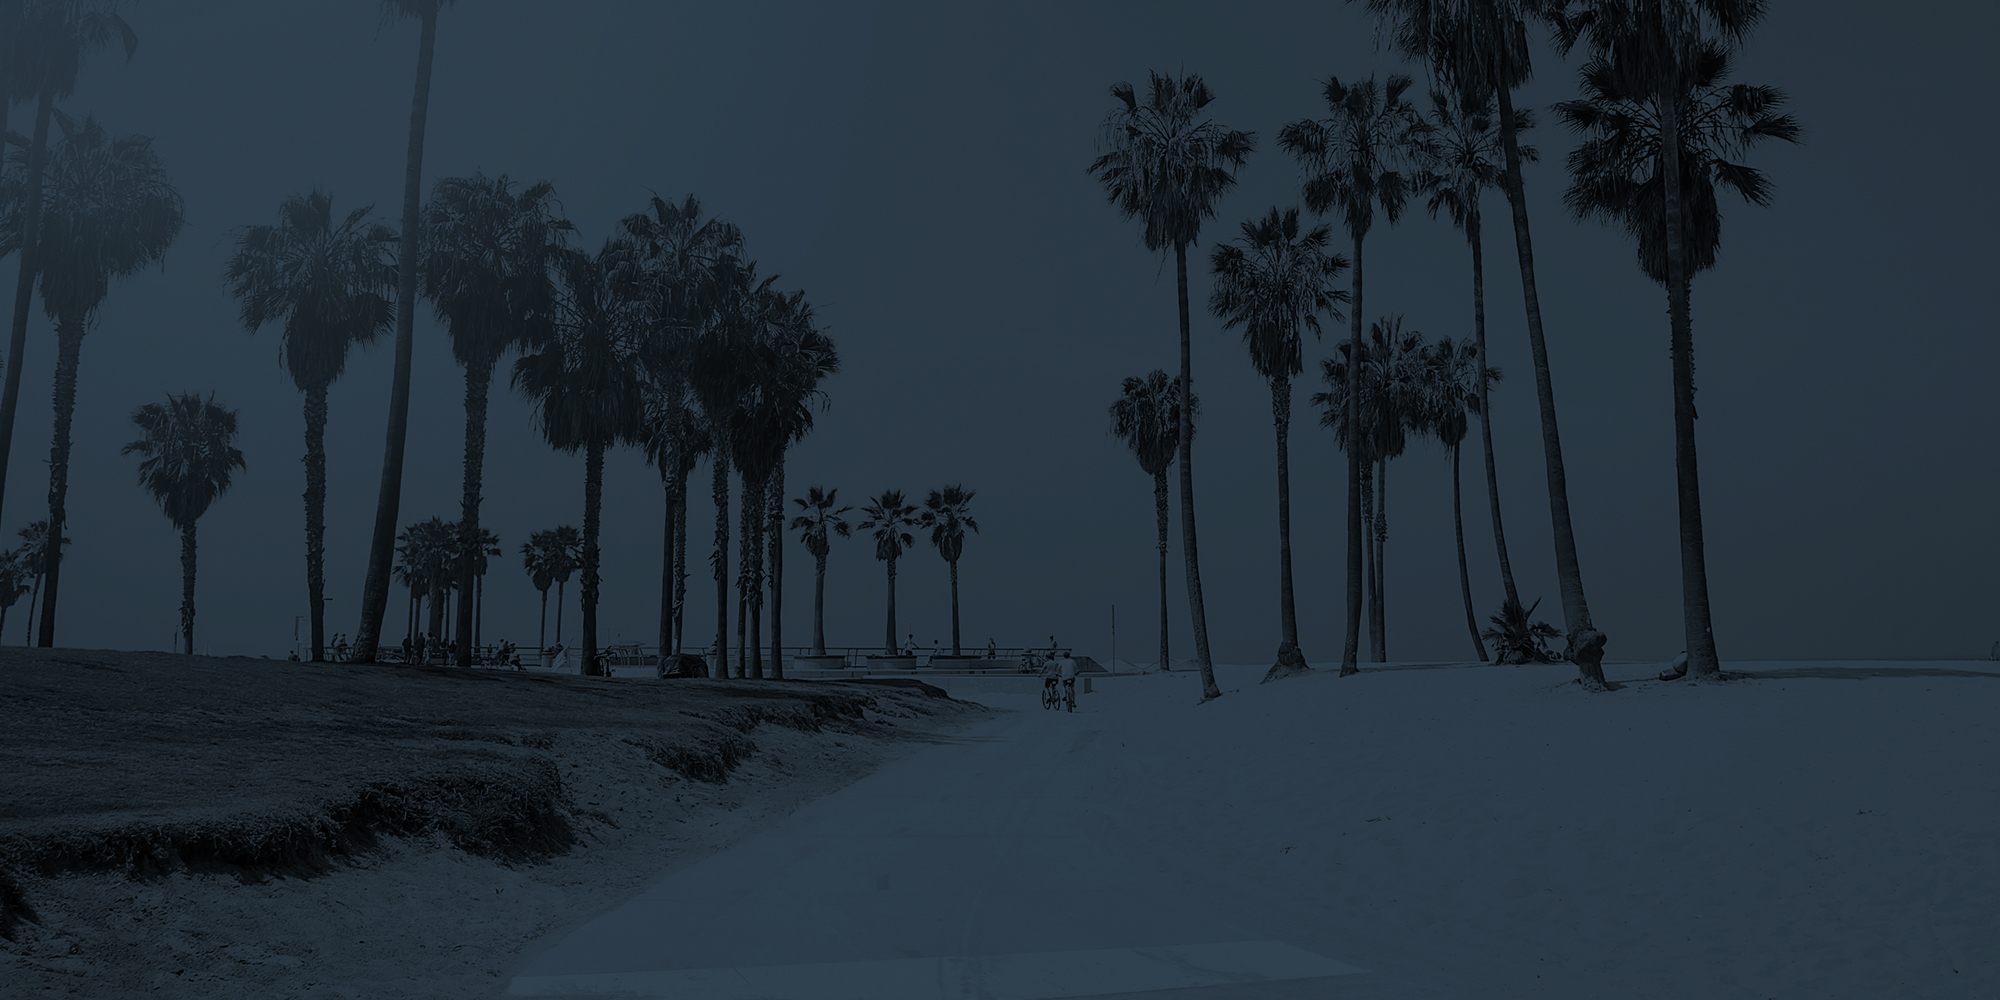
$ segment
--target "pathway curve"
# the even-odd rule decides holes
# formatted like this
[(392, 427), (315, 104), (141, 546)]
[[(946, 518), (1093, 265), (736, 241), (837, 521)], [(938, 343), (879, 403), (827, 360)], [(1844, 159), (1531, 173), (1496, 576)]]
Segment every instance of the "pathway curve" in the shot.
[(1078, 765), (1096, 740), (1116, 737), (1122, 681), (1101, 682), (1075, 714), (1043, 711), (1019, 697), (1019, 712), (1006, 713), (936, 747), (908, 756), (802, 809), (747, 842), (666, 875), (638, 896), (586, 924), (549, 939), (510, 983), (512, 996), (629, 996), (705, 1000), (1029, 1000), (1083, 996), (1188, 1000), (1295, 997), (1384, 998), (1422, 995), (1407, 985), (1251, 931), (1092, 836), (1077, 806), (1092, 794), (1091, 769)]

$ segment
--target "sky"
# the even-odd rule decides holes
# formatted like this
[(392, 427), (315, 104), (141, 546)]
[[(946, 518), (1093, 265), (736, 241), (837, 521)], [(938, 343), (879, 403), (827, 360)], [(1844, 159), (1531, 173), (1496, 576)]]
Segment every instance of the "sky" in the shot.
[[(1321, 81), (1420, 72), (1382, 45), (1365, 10), (1346, 4), (683, 5), (466, 0), (440, 15), (423, 182), (479, 171), (552, 184), (583, 245), (595, 247), (652, 195), (686, 196), (741, 227), (762, 270), (807, 293), (843, 358), (814, 432), (790, 453), (788, 492), (830, 486), (857, 508), (872, 494), (966, 485), (980, 526), (959, 563), (964, 643), (1063, 643), (1100, 658), (1124, 660), (1157, 658), (1158, 604), (1151, 483), (1107, 426), (1121, 378), (1178, 366), (1174, 271), (1086, 173), (1115, 82), (1196, 71), (1215, 89), (1214, 120), (1257, 133), (1257, 147), (1190, 254), (1194, 383), (1204, 405), (1193, 465), (1208, 626), (1217, 662), (1268, 662), (1278, 643), (1275, 458), (1269, 394), (1240, 341), (1207, 311), (1206, 253), (1252, 215), (1300, 204), (1298, 165), (1274, 143), (1284, 123), (1325, 114)], [(2000, 635), (1994, 370), (2000, 370), (2000, 331), (1986, 306), (1993, 252), (1996, 66), (1983, 49), (2000, 20), (1988, 6), (1778, 2), (1742, 52), (1735, 80), (1783, 87), (1806, 141), (1754, 151), (1777, 187), (1769, 209), (1726, 201), (1720, 262), (1693, 285), (1701, 473), (1715, 636), (1721, 659), (1984, 657)], [(383, 21), (377, 3), (130, 5), (136, 56), (94, 55), (65, 111), (95, 114), (112, 133), (149, 135), (186, 202), (187, 226), (159, 267), (116, 283), (83, 344), (57, 644), (99, 648), (168, 649), (179, 621), (179, 538), (136, 480), (131, 409), (172, 392), (210, 392), (240, 413), (247, 467), (201, 521), (198, 645), (212, 653), (284, 656), (305, 610), (302, 399), (279, 364), (277, 330), (246, 331), (221, 278), (239, 226), (272, 223), (284, 197), (316, 187), (393, 225), (399, 218), (418, 25)], [(1610, 660), (1667, 659), (1683, 647), (1665, 301), (1619, 230), (1572, 218), (1560, 201), (1570, 136), (1545, 109), (1576, 94), (1576, 66), (1543, 48), (1517, 103), (1543, 110), (1525, 182), (1583, 581)], [(1509, 550), (1524, 597), (1561, 625), (1541, 445), (1512, 236), (1497, 192), (1485, 204), (1489, 351), (1507, 377), (1494, 394), (1493, 430)], [(484, 637), (535, 643), (541, 602), (516, 554), (529, 532), (582, 521), (583, 457), (552, 451), (502, 368), (490, 410), (482, 519), (507, 549), (488, 577)], [(1416, 444), (1388, 469), (1387, 632), (1391, 660), (1470, 659), (1452, 532), (1451, 467), (1436, 444)], [(380, 474), (392, 356), (387, 339), (355, 355), (329, 397), (328, 632), (354, 633)], [(1306, 399), (1331, 340), (1308, 343), (1291, 436), (1292, 529), (1302, 648), (1313, 661), (1337, 660), (1343, 626), (1345, 465)], [(1416, 210), (1366, 242), (1366, 319), (1392, 314), (1431, 337), (1471, 334), (1470, 252), (1451, 225)], [(651, 643), (657, 634), (664, 490), (635, 449), (607, 460), (600, 638)], [(401, 523), (459, 515), (464, 383), (440, 322), (420, 303)], [(2, 533), (44, 516), (54, 337), (38, 303), (31, 325)], [(826, 578), (829, 645), (880, 644), (887, 577), (867, 540), (835, 540)], [(950, 645), (947, 565), (923, 542), (898, 564), (898, 631)], [(1502, 598), (1476, 448), (1463, 465), (1466, 557), (1481, 622)], [(713, 630), (704, 465), (690, 509), (689, 633), (696, 646)], [(785, 641), (810, 641), (813, 563), (794, 538), (785, 561)], [(1191, 655), (1176, 490), (1169, 600), (1174, 658)], [(391, 599), (384, 637), (401, 640), (404, 605)], [(564, 638), (577, 639), (577, 587), (568, 587)], [(23, 601), (0, 641), (23, 641)]]

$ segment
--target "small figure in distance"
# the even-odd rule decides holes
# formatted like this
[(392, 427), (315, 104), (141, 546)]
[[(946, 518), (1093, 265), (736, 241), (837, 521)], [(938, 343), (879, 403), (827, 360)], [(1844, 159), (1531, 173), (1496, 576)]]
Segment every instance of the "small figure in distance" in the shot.
[[(993, 639), (989, 637), (987, 659), (997, 659), (997, 647)], [(2000, 650), (2000, 644), (1996, 644), (1996, 650)], [(2000, 655), (1995, 657), (2000, 660)]]
[(914, 633), (910, 633), (907, 637), (905, 646), (903, 651), (905, 655), (913, 656), (916, 655), (917, 648), (914, 639)]

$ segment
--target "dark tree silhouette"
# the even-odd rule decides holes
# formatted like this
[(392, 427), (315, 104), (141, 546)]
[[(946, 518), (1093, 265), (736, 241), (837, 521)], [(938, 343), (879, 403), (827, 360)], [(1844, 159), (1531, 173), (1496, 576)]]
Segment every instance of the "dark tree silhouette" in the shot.
[(871, 531), (876, 542), (876, 558), (885, 563), (887, 571), (887, 609), (884, 656), (896, 656), (896, 561), (915, 541), (907, 529), (919, 526), (916, 507), (906, 503), (902, 491), (889, 490), (867, 502), (861, 511), (868, 517), (857, 526), (861, 529)]
[(132, 422), (141, 430), (143, 437), (124, 446), (122, 453), (142, 456), (138, 466), (138, 483), (151, 494), (180, 533), (183, 585), (181, 620), (185, 653), (192, 655), (195, 648), (194, 636), (197, 551), (197, 521), (218, 497), (230, 487), (233, 470), (246, 468), (243, 453), (233, 445), (238, 422), (236, 413), (196, 394), (169, 395), (166, 404), (147, 403), (131, 413)]
[[(1121, 103), (1103, 122), (1099, 146), (1103, 151), (1088, 168), (1104, 185), (1109, 201), (1126, 217), (1140, 220), (1146, 249), (1158, 252), (1171, 247), (1175, 253), (1180, 324), (1180, 383), (1185, 394), (1192, 398), (1191, 334), (1186, 259), (1188, 246), (1197, 243), (1203, 220), (1214, 216), (1217, 199), (1237, 182), (1235, 175), (1255, 146), (1255, 133), (1228, 129), (1200, 115), (1216, 96), (1197, 73), (1177, 78), (1151, 73), (1148, 98), (1142, 106), (1131, 83), (1115, 83), (1109, 92)], [(1222, 695), (1215, 683), (1199, 571), (1191, 451), (1191, 411), (1183, 411), (1179, 438), (1184, 562), (1197, 657), (1202, 677), (1202, 701)]]
[[(1120, 398), (1110, 406), (1111, 432), (1131, 448), (1142, 470), (1153, 479), (1158, 538), (1160, 609), (1159, 656), (1162, 670), (1170, 669), (1170, 636), (1167, 597), (1167, 555), (1169, 536), (1169, 515), (1166, 471), (1176, 458), (1182, 425), (1180, 383), (1170, 378), (1164, 371), (1156, 370), (1144, 377), (1128, 376), (1123, 380)], [(1194, 416), (1199, 417), (1199, 398), (1188, 396), (1188, 405)], [(1196, 423), (1192, 418), (1185, 423), (1191, 433)]]
[(801, 541), (816, 560), (813, 654), (822, 656), (826, 654), (824, 627), (824, 586), (831, 536), (851, 537), (851, 528), (842, 515), (854, 509), (849, 506), (836, 507), (837, 489), (809, 488), (805, 498), (792, 498), (801, 512), (790, 521), (791, 529), (801, 532)]
[(958, 596), (958, 563), (962, 554), (966, 531), (979, 532), (978, 524), (970, 515), (970, 504), (977, 491), (965, 489), (961, 483), (930, 491), (919, 519), (919, 526), (930, 531), (930, 539), (948, 565), (950, 577), (952, 617), (952, 656), (961, 656), (959, 603)]

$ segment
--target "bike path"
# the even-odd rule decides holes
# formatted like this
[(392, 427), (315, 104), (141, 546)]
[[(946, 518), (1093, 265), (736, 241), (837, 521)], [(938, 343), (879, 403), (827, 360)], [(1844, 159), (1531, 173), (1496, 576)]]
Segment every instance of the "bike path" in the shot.
[(513, 978), (508, 995), (670, 997), (680, 1000), (1039, 1000), (1084, 996), (1189, 1000), (1295, 997), (1410, 997), (1422, 994), (1355, 966), (1272, 939), (1221, 915), (1187, 888), (1139, 867), (1089, 833), (1077, 806), (1092, 794), (1090, 769), (1081, 765), (1092, 743), (1118, 726), (1115, 689), (1083, 698), (1077, 713), (1044, 711), (1028, 696), (990, 699), (1022, 706), (937, 746), (899, 760), (807, 806), (740, 845), (668, 874), (622, 905), (547, 942)]

